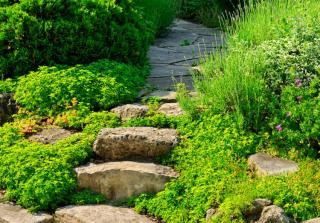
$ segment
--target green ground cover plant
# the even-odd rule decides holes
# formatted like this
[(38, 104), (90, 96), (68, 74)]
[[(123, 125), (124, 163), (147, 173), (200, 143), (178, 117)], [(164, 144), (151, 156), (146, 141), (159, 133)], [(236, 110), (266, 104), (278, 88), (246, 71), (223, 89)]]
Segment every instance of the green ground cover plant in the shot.
[(51, 116), (74, 110), (87, 110), (91, 111), (96, 110), (107, 110), (113, 106), (135, 100), (140, 89), (144, 84), (144, 80), (146, 72), (133, 66), (106, 60), (101, 60), (87, 65), (79, 65), (72, 67), (65, 66), (45, 67), (41, 67), (38, 71), (32, 72), (26, 76), (19, 78), (16, 89), (15, 98), (22, 108), (35, 114), (46, 116)]
[(112, 1), (87, 0), (81, 1), (72, 0), (68, 1), (56, 1), (53, 5), (51, 1), (29, 0), (24, 0), (19, 3), (11, 6), (0, 7), (0, 76), (11, 77), (25, 75), (28, 71), (37, 69), (39, 65), (47, 65), (62, 64), (73, 65), (81, 63), (88, 63), (100, 59), (110, 59), (122, 62), (145, 65), (147, 50), (153, 38), (152, 30), (147, 26), (147, 20), (143, 18), (141, 13), (130, 0), (126, 0), (118, 2)]

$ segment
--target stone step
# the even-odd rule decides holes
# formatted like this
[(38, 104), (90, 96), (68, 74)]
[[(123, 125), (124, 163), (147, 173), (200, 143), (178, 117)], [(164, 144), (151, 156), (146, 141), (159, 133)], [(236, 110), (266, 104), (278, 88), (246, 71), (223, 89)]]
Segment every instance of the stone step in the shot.
[(114, 207), (107, 205), (86, 205), (84, 206), (69, 206), (62, 208), (58, 209), (55, 213), (55, 221), (58, 223), (152, 223), (153, 221), (144, 216), (138, 214), (131, 209), (118, 207)]
[(128, 128), (110, 128), (102, 129), (99, 134), (94, 144), (93, 149), (95, 153), (105, 160), (121, 160), (126, 158), (135, 157), (153, 158), (154, 157), (165, 154), (178, 144), (179, 139), (177, 131), (173, 129), (160, 129), (148, 127), (132, 127)]
[(273, 157), (268, 154), (264, 153), (256, 153), (258, 154), (251, 155), (249, 158), (248, 162), (251, 169), (256, 171), (257, 176), (268, 176), (281, 175), (295, 172), (299, 170), (299, 169), (298, 165), (294, 162), (290, 160), (285, 160), (277, 157)]
[(180, 116), (184, 114), (184, 111), (183, 111), (178, 103), (165, 103), (160, 106), (158, 110), (159, 112), (168, 116)]
[(118, 115), (121, 119), (122, 120), (126, 120), (134, 118), (144, 117), (147, 113), (149, 110), (148, 106), (139, 104), (128, 104), (120, 106), (114, 108), (110, 111)]
[(33, 214), (29, 213), (26, 209), (21, 208), (21, 207), (9, 204), (1, 203), (0, 204), (0, 223), (53, 223), (53, 217), (50, 215), (42, 213), (38, 214)]
[(158, 192), (164, 189), (165, 184), (172, 179), (178, 177), (178, 173), (169, 167), (158, 165), (151, 163), (142, 163), (127, 161), (120, 162), (112, 162), (100, 164), (92, 164), (75, 169), (77, 176), (80, 188), (88, 188), (104, 195), (110, 200), (120, 200), (128, 198), (135, 195), (138, 195), (145, 192)]

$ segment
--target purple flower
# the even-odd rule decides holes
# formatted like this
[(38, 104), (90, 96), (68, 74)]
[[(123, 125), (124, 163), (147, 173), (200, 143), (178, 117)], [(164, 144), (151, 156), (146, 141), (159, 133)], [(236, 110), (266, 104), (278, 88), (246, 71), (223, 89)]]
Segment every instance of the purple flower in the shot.
[(277, 131), (281, 132), (282, 131), (283, 131), (282, 125), (280, 124), (275, 127)]
[(297, 102), (301, 102), (302, 98), (302, 96), (297, 96), (296, 98)]
[(296, 87), (301, 87), (302, 85), (302, 80), (298, 78), (299, 79), (295, 79), (295, 83)]

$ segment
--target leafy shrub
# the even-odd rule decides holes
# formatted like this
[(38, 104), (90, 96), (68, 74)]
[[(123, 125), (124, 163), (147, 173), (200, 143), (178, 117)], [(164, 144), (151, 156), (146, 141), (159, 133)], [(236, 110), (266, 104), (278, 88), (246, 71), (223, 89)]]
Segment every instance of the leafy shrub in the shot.
[(90, 110), (107, 109), (120, 103), (129, 102), (135, 99), (139, 89), (144, 85), (144, 75), (141, 74), (142, 71), (132, 66), (109, 61), (107, 60), (102, 60), (88, 65), (78, 65), (74, 67), (59, 66), (51, 67), (42, 67), (36, 72), (32, 72), (25, 77), (20, 78), (17, 87), (15, 97), (18, 103), (27, 110), (42, 115), (54, 115), (69, 110), (80, 110), (76, 107), (86, 108)]
[(111, 58), (114, 60), (136, 64), (144, 64), (148, 47), (153, 37), (139, 11), (138, 12), (130, 0), (116, 1), (85, 0), (83, 1), (72, 0), (68, 1), (55, 1), (53, 5), (51, 0), (24, 0), (17, 4), (6, 7), (0, 7), (0, 74), (8, 77), (24, 74), (31, 70), (35, 70), (40, 65), (66, 64), (71, 65), (90, 62), (104, 58)]
[(92, 153), (92, 143), (94, 139), (92, 136), (85, 134), (76, 134), (53, 145), (45, 145), (38, 143), (32, 143), (23, 138), (19, 128), (15, 127), (19, 123), (9, 123), (0, 128), (0, 188), (6, 189), (6, 197), (11, 200), (16, 200), (17, 203), (33, 211), (44, 210), (53, 210), (59, 206), (68, 203), (69, 195), (75, 191), (77, 184), (73, 168), (85, 162)]

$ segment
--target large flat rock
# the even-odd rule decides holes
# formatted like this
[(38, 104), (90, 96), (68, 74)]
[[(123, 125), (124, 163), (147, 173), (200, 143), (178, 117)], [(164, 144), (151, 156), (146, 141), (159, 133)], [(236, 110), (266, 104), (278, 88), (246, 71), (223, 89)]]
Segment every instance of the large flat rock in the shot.
[(58, 209), (55, 213), (55, 221), (58, 223), (152, 223), (153, 221), (144, 216), (138, 214), (132, 210), (127, 208), (115, 207), (110, 206), (106, 205), (87, 205), (83, 206), (69, 206), (62, 208)]
[(169, 167), (158, 165), (151, 163), (142, 163), (127, 161), (120, 162), (111, 162), (95, 165), (97, 164), (91, 164), (87, 166), (80, 167), (75, 169), (80, 187), (83, 188), (88, 188), (104, 195), (110, 200), (120, 200), (128, 198), (135, 195), (138, 195), (145, 192), (158, 192), (164, 189), (165, 184), (172, 179), (178, 177), (178, 175), (174, 170)]
[(277, 157), (273, 157), (267, 154), (263, 153), (256, 153), (258, 154), (251, 155), (249, 158), (248, 162), (250, 167), (254, 170), (255, 170), (258, 176), (266, 176), (279, 175), (286, 174), (298, 171), (299, 169), (298, 165), (294, 162), (289, 160), (285, 160)]
[(33, 214), (29, 213), (26, 209), (21, 208), (21, 207), (9, 204), (0, 203), (0, 223), (53, 223), (53, 218), (51, 215), (45, 214)]
[(148, 127), (131, 127), (129, 128), (110, 128), (102, 129), (99, 134), (94, 144), (93, 149), (95, 153), (105, 160), (119, 160), (131, 157), (139, 157), (150, 158), (165, 154), (178, 144), (179, 139), (177, 131), (173, 129), (160, 129)]

